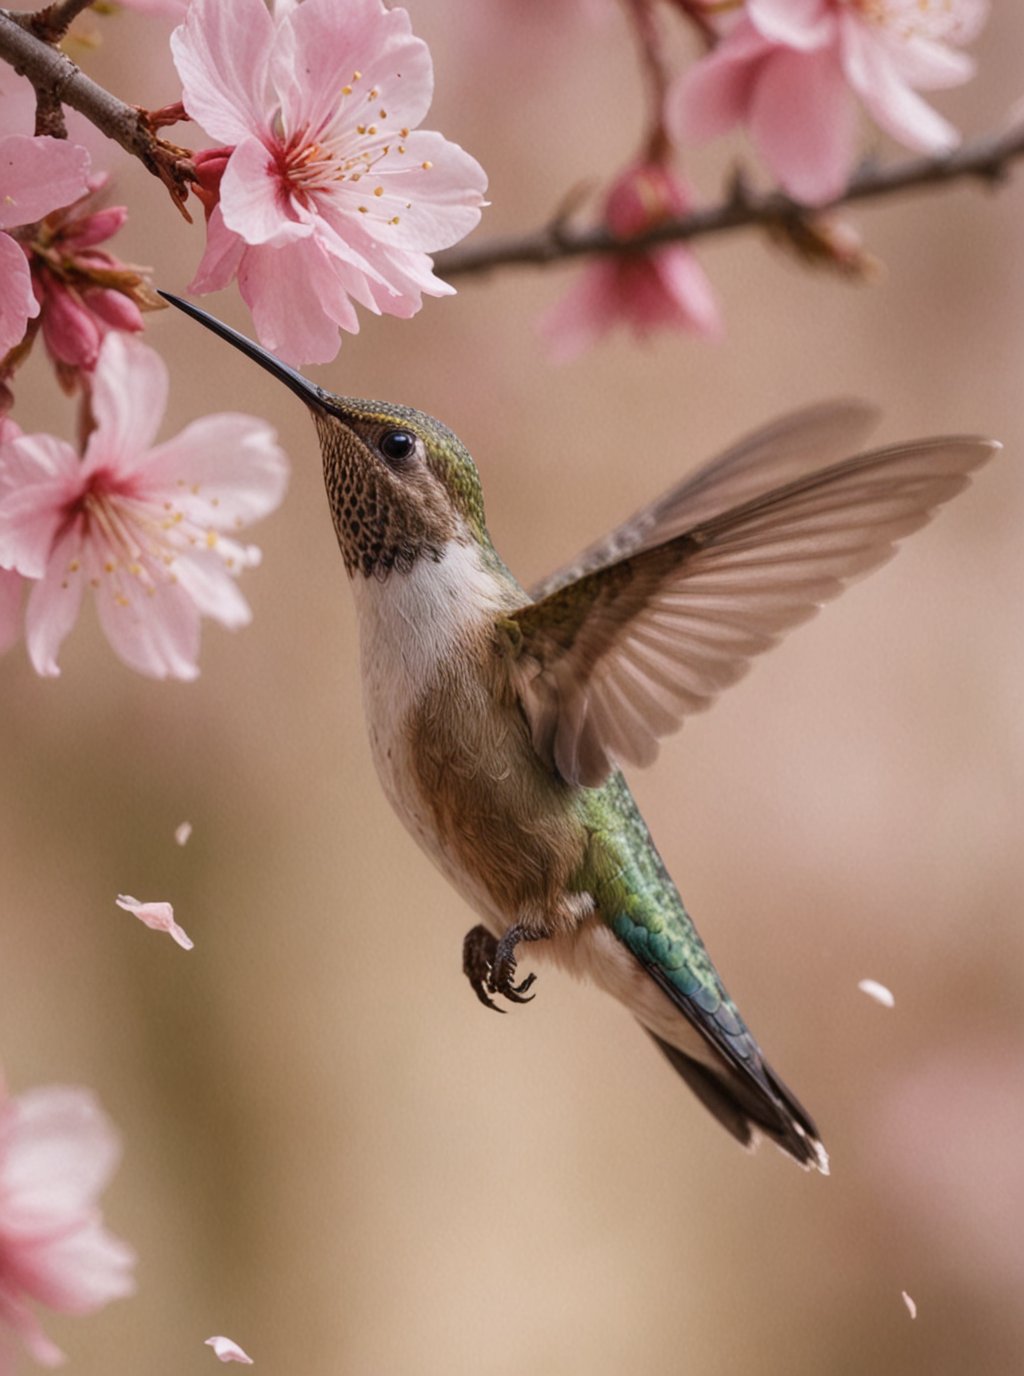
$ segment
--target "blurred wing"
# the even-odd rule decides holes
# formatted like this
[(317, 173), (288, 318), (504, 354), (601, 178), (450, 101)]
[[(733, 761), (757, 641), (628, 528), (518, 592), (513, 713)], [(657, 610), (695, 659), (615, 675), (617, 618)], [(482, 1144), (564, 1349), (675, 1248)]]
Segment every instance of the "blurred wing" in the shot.
[(585, 574), (649, 546), (662, 543), (711, 518), (808, 473), (820, 469), (855, 450), (878, 421), (878, 411), (863, 401), (837, 400), (797, 411), (750, 435), (697, 470), (531, 589), (535, 602)]
[(1000, 447), (989, 440), (952, 437), (901, 445), (858, 456), (749, 500), (659, 544), (598, 569), (513, 613), (509, 642), (516, 684), (538, 754), (569, 782), (597, 787), (618, 761), (646, 765), (656, 756), (658, 739), (679, 727), (688, 714), (705, 709), (720, 690), (742, 677), (752, 659), (841, 590), (846, 582), (890, 558), (896, 541), (926, 523), (936, 508), (967, 486), (967, 475)]

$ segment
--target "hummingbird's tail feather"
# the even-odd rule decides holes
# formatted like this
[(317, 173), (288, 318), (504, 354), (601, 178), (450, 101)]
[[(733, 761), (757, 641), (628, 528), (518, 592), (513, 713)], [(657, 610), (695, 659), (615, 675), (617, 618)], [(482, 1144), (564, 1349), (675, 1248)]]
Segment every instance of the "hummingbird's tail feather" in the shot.
[(806, 1170), (816, 1169), (823, 1174), (829, 1174), (828, 1158), (813, 1121), (792, 1093), (763, 1061), (760, 1067), (771, 1092), (747, 1077), (731, 1073), (724, 1064), (720, 1072), (680, 1050), (650, 1031), (651, 1037), (688, 1087), (728, 1132), (745, 1148), (753, 1149), (762, 1133)]

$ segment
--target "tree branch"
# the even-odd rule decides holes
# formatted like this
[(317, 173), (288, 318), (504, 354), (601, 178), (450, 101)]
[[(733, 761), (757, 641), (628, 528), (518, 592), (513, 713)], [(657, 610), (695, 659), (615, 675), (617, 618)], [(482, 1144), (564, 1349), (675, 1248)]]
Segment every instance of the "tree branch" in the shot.
[(805, 207), (781, 192), (754, 193), (739, 178), (729, 198), (717, 205), (695, 211), (683, 217), (662, 222), (632, 239), (617, 238), (603, 224), (574, 230), (559, 219), (527, 234), (493, 239), (448, 250), (436, 256), (435, 267), (444, 279), (481, 273), (505, 266), (544, 265), (575, 257), (645, 251), (670, 242), (687, 241), (723, 232), (757, 226), (772, 229), (800, 228), (822, 213), (862, 201), (879, 199), (906, 191), (945, 185), (956, 180), (975, 178), (994, 185), (1005, 179), (1013, 162), (1024, 155), (1024, 124), (1018, 122), (1010, 129), (978, 138), (943, 156), (909, 159), (884, 167), (868, 162), (854, 175), (844, 192), (826, 205)]
[(14, 14), (15, 20), (35, 36), (48, 43), (55, 43), (61, 40), (76, 17), (83, 11), (92, 5), (93, 0), (57, 0), (32, 14)]
[[(157, 137), (144, 110), (126, 104), (89, 78), (59, 49), (35, 35), (30, 26), (5, 10), (0, 10), (0, 57), (29, 79), (35, 88), (40, 105), (48, 109), (61, 104), (69, 106), (85, 116), (102, 132), (118, 143), (163, 182), (186, 219), (190, 218), (184, 204), (190, 183), (196, 179), (190, 153)], [(68, 3), (51, 7), (65, 14), (83, 6)]]

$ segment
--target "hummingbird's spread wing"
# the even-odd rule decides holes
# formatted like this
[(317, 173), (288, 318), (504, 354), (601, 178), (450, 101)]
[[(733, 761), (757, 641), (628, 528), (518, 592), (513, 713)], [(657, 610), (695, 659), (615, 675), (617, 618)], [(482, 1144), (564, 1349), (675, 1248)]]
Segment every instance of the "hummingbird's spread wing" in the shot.
[(658, 739), (679, 727), (686, 715), (706, 708), (719, 691), (743, 675), (751, 658), (769, 648), (785, 630), (811, 616), (820, 604), (838, 594), (846, 582), (887, 560), (896, 541), (926, 523), (936, 508), (967, 486), (967, 474), (1000, 447), (989, 440), (953, 436), (896, 446), (852, 458), (764, 493), (689, 527), (686, 531), (587, 574), (512, 614), (508, 648), (515, 659), (516, 683), (538, 754), (569, 782), (597, 787), (618, 761), (646, 765), (656, 756)]
[(721, 513), (827, 465), (855, 450), (879, 420), (877, 409), (859, 400), (836, 400), (796, 411), (749, 435), (654, 500), (529, 591), (535, 601), (597, 569), (644, 548), (660, 544)]

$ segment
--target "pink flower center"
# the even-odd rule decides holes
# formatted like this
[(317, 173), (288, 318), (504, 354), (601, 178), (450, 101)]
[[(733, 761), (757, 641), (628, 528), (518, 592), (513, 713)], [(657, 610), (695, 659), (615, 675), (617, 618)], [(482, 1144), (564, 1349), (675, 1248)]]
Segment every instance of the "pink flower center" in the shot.
[[(108, 580), (116, 604), (129, 606), (129, 580), (141, 585), (149, 596), (155, 595), (159, 583), (176, 584), (175, 562), (181, 555), (203, 550), (215, 551), (230, 570), (255, 560), (255, 556), (211, 527), (202, 527), (184, 508), (163, 496), (140, 492), (137, 483), (108, 469), (98, 469), (90, 476), (82, 492), (67, 504), (56, 541), (77, 527), (80, 535), (76, 554), (70, 561), (66, 571), (69, 576), (84, 572), (95, 590)], [(198, 485), (188, 488), (182, 479), (178, 483), (193, 496), (199, 495)], [(219, 498), (211, 498), (211, 504), (217, 506)]]
[[(360, 214), (375, 214), (389, 224), (400, 224), (393, 197), (388, 199), (385, 181), (390, 173), (408, 171), (408, 163), (402, 163), (410, 128), (389, 126), (389, 116), (380, 89), (376, 87), (359, 97), (356, 89), (363, 76), (358, 70), (341, 89), (342, 101), (332, 118), (315, 129), (308, 127), (289, 135), (278, 112), (272, 125), (276, 157), (285, 189), (308, 208), (320, 193), (336, 194), (342, 189)], [(433, 164), (423, 161), (418, 167), (427, 172)], [(411, 208), (411, 203), (405, 200), (403, 208)]]

